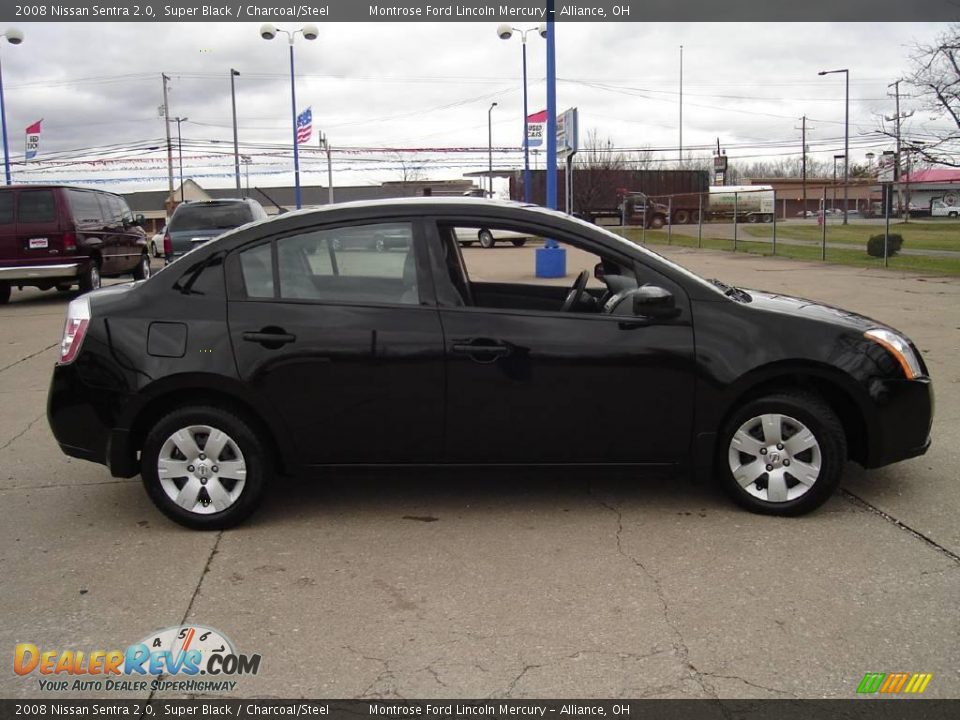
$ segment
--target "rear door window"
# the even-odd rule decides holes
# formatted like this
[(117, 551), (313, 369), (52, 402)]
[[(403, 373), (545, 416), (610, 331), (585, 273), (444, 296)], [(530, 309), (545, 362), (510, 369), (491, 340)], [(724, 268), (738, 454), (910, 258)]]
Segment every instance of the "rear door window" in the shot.
[(53, 190), (28, 190), (19, 192), (18, 207), (18, 222), (23, 224), (50, 223), (56, 221), (56, 204)]

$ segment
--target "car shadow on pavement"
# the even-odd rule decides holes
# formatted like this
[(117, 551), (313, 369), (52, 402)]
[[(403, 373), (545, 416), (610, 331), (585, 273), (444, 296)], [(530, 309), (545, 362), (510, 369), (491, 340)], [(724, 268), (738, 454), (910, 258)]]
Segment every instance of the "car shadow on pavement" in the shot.
[(465, 509), (498, 511), (573, 511), (579, 508), (625, 504), (699, 513), (705, 509), (730, 509), (731, 504), (713, 484), (694, 482), (688, 475), (649, 473), (618, 469), (456, 469), (351, 470), (339, 469), (316, 479), (301, 478), (280, 480), (268, 491), (264, 507), (245, 523), (263, 525), (285, 522), (308, 515), (365, 515), (374, 512), (428, 522)]

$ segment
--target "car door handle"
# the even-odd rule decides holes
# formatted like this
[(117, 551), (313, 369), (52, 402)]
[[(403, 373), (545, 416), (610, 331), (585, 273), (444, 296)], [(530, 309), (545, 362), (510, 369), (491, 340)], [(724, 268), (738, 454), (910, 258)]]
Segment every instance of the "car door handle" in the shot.
[(265, 329), (258, 332), (247, 331), (242, 334), (243, 340), (251, 342), (259, 343), (269, 348), (278, 348), (285, 344), (295, 342), (297, 336), (287, 333), (282, 330), (269, 330)]
[(475, 361), (481, 363), (489, 363), (494, 362), (497, 358), (508, 356), (511, 351), (509, 347), (498, 343), (491, 342), (489, 343), (478, 343), (466, 344), (460, 343), (452, 345), (452, 353), (469, 356)]

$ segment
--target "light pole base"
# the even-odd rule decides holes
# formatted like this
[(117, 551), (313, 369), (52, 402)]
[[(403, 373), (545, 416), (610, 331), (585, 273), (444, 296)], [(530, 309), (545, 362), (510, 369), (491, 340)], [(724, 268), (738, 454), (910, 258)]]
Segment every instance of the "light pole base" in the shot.
[(546, 245), (535, 250), (535, 275), (539, 278), (557, 278), (566, 276), (566, 249), (555, 245)]

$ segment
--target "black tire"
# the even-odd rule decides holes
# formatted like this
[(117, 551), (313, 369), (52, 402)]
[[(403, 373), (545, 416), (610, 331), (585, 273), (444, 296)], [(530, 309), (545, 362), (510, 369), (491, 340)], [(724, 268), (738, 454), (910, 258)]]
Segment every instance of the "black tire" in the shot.
[(11, 295), (11, 286), (5, 283), (0, 283), (0, 306), (8, 303), (10, 299)]
[(958, 217), (958, 213), (956, 212), (950, 212), (948, 216), (950, 218), (956, 219)]
[(651, 218), (649, 227), (652, 229), (659, 229), (663, 228), (666, 223), (666, 219), (665, 216), (657, 214), (659, 215), (655, 215)]
[(695, 224), (699, 224), (700, 222), (701, 215), (699, 210), (691, 211), (690, 218), (691, 223)]
[(757, 214), (751, 214), (747, 216), (747, 222), (751, 224), (755, 224), (759, 222), (760, 218)]
[(72, 284), (62, 283), (56, 285), (56, 290), (61, 293), (67, 293), (72, 291), (73, 287)]
[[(244, 520), (259, 506), (269, 471), (268, 456), (261, 441), (245, 420), (232, 412), (208, 406), (179, 408), (160, 419), (147, 434), (141, 454), (141, 477), (147, 493), (159, 510), (172, 520), (188, 528), (200, 530), (219, 530), (235, 526)], [(208, 426), (226, 433), (242, 455), (246, 470), (246, 475), (238, 497), (225, 510), (206, 514), (191, 511), (180, 506), (168, 495), (159, 478), (158, 463), (162, 449), (169, 438), (179, 430), (198, 425)]]
[(679, 209), (673, 213), (673, 224), (682, 225), (689, 224), (690, 222), (691, 215), (689, 211), (684, 209)]
[(148, 279), (151, 275), (151, 271), (150, 258), (148, 253), (144, 252), (133, 271), (132, 275), (134, 280), (143, 280)]
[(162, 253), (159, 249), (155, 241), (151, 240), (151, 253), (154, 258), (158, 258), (162, 257)]
[[(847, 455), (846, 437), (842, 424), (828, 404), (818, 395), (800, 391), (784, 391), (747, 402), (734, 413), (725, 424), (720, 436), (717, 451), (716, 468), (721, 484), (734, 501), (750, 511), (762, 514), (786, 516), (797, 516), (810, 512), (821, 505), (832, 495), (839, 483)], [(819, 472), (806, 491), (794, 498), (775, 502), (757, 496), (753, 493), (766, 493), (767, 489), (761, 487), (769, 477), (764, 471), (773, 466), (759, 467), (761, 474), (756, 481), (743, 486), (737, 481), (731, 468), (732, 444), (735, 434), (747, 424), (763, 416), (773, 414), (785, 416), (780, 428), (789, 429), (793, 421), (803, 424), (816, 441), (816, 450), (805, 450), (793, 456), (782, 446), (758, 451), (771, 458), (774, 452), (787, 454), (787, 461), (777, 457), (775, 462), (783, 464), (782, 470), (787, 476), (791, 471), (786, 467), (793, 458), (796, 467), (801, 463), (815, 464), (815, 452), (819, 451)], [(759, 459), (761, 454), (738, 453), (736, 461), (748, 465), (752, 458)], [(787, 492), (802, 488), (803, 484), (792, 477), (789, 481), (794, 483)], [(755, 469), (742, 473), (746, 479), (756, 473)], [(789, 445), (792, 434), (783, 441)], [(752, 436), (760, 445), (764, 440)]]
[(462, 247), (472, 247), (475, 243), (475, 241), (463, 240), (462, 240), (458, 242), (461, 246)]
[(98, 289), (102, 286), (102, 279), (100, 275), (100, 266), (98, 260), (94, 259), (88, 263), (79, 276), (79, 290), (83, 293)]
[(496, 242), (495, 238), (489, 230), (483, 227), (478, 233), (478, 241), (482, 248), (489, 249), (494, 247)]
[(511, 244), (512, 243), (514, 247), (522, 247), (526, 244), (527, 240), (526, 238), (523, 238), (519, 239), (515, 239), (511, 240)]

